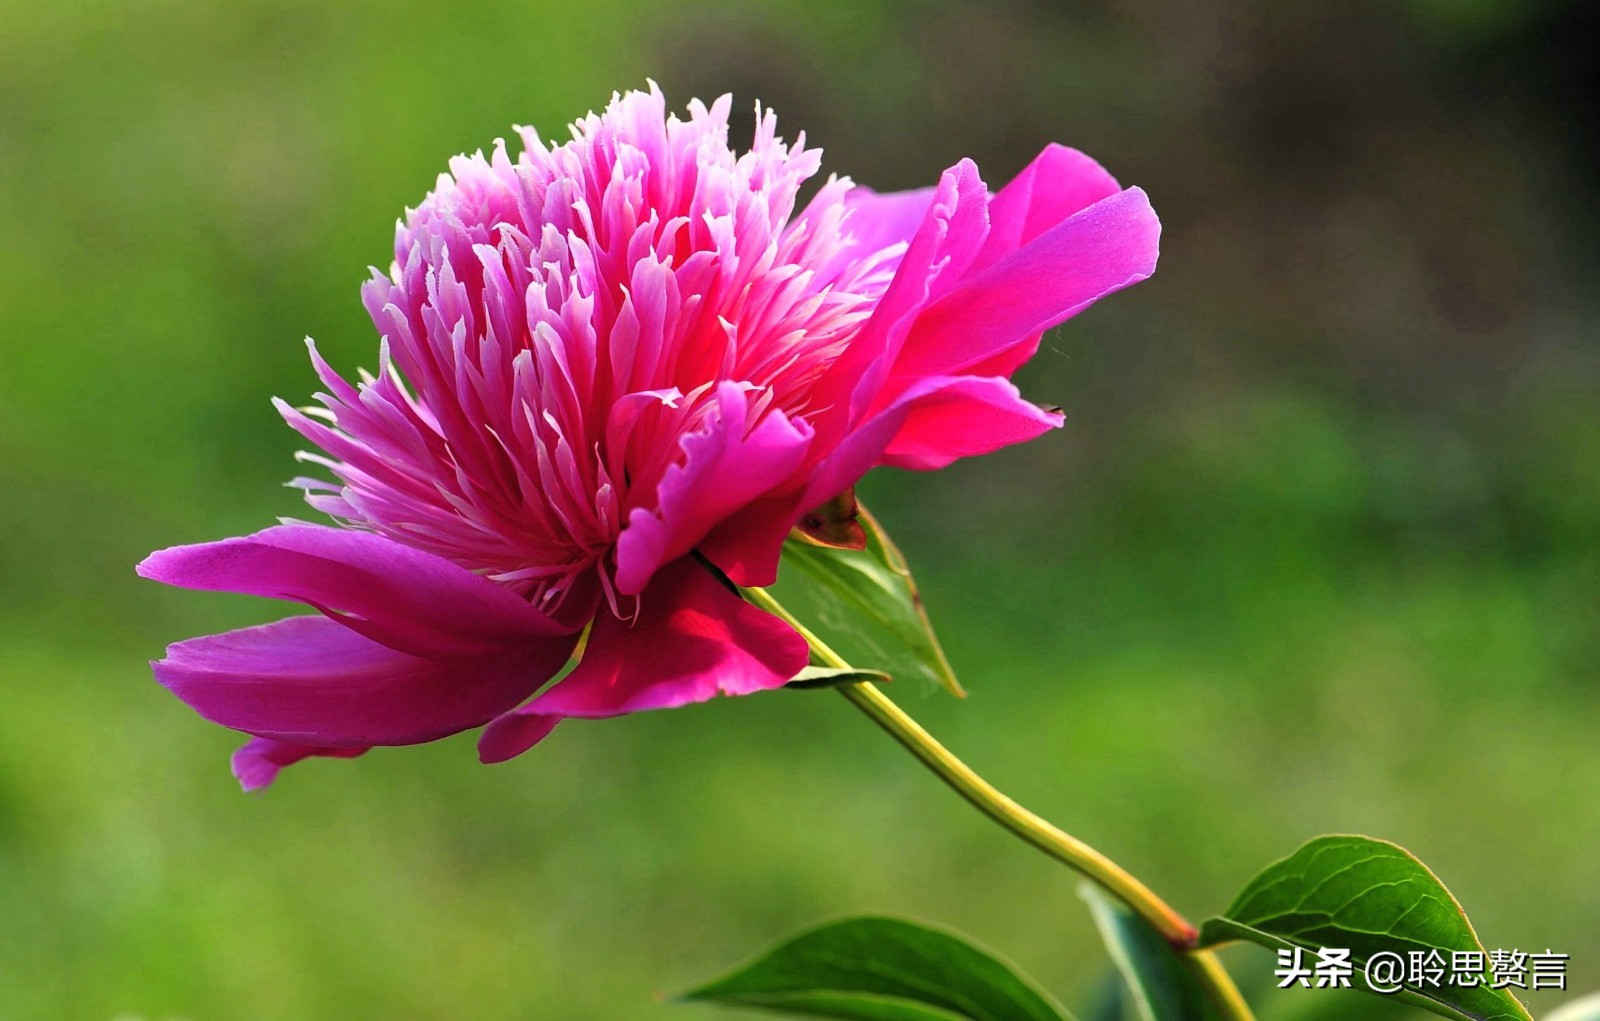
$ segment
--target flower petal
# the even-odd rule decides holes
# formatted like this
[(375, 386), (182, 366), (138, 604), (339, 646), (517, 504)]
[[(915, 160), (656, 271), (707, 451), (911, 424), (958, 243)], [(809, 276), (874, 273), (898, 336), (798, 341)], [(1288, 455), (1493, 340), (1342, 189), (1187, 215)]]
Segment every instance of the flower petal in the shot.
[(724, 381), (715, 394), (717, 410), (700, 431), (682, 437), (683, 461), (666, 470), (655, 492), (655, 508), (639, 507), (632, 511), (617, 544), (617, 588), (626, 595), (642, 592), (657, 569), (687, 554), (720, 523), (785, 481), (800, 465), (813, 435), (809, 426), (772, 410), (758, 417), (740, 385)]
[(364, 754), (368, 749), (364, 747), (348, 748), (332, 748), (295, 745), (264, 738), (253, 738), (233, 754), (231, 762), (232, 771), (244, 791), (255, 791), (269, 786), (281, 770), (310, 757), (352, 758)]
[(898, 243), (909, 243), (919, 229), (934, 198), (935, 188), (931, 187), (881, 194), (865, 186), (856, 186), (849, 191), (844, 201), (848, 212), (844, 227), (854, 243), (841, 251), (836, 258), (859, 259)]
[(900, 430), (910, 410), (910, 405), (904, 401), (892, 405), (863, 422), (842, 439), (838, 444), (815, 468), (809, 478), (802, 507), (815, 507), (833, 498), (857, 482), (872, 468), (880, 463), (883, 453)]
[(567, 631), (513, 592), (442, 558), (371, 533), (305, 524), (273, 527), (249, 536), (155, 551), (138, 566), (139, 575), (169, 584), (201, 590), (234, 592), (306, 602), (350, 629), (391, 648), (419, 656), (442, 658), (493, 655), (513, 643)]
[(872, 316), (815, 388), (813, 405), (849, 411), (852, 422), (864, 412), (881, 387), (892, 361), (918, 314), (930, 300), (955, 284), (979, 252), (988, 233), (987, 190), (974, 163), (964, 159), (943, 173), (889, 285), (875, 307)]
[(255, 627), (187, 640), (168, 647), (166, 658), (151, 664), (158, 680), (207, 720), (260, 737), (320, 749), (412, 744), (432, 740), (481, 725), (523, 700), (566, 663), (576, 636), (529, 639), (491, 658), (448, 660), (422, 658), (385, 647), (327, 619), (303, 615)]
[(806, 641), (785, 623), (743, 601), (693, 558), (683, 558), (662, 570), (641, 598), (638, 619), (628, 623), (603, 610), (597, 618), (580, 662), (574, 671), (536, 699), (490, 724), (479, 743), (481, 759), (496, 763), (520, 754), (564, 717), (600, 718), (703, 701), (720, 694), (739, 695), (781, 687), (804, 667), (810, 654)]
[(961, 373), (996, 374), (985, 362), (1002, 356), (1012, 368), (1032, 354), (1041, 332), (1061, 322), (1103, 296), (1147, 278), (1156, 266), (1161, 226), (1143, 190), (1132, 188), (1099, 202), (1067, 218), (981, 272), (968, 277), (919, 315), (893, 369), (893, 376), (905, 380)]
[(1024, 400), (1011, 382), (997, 377), (938, 377), (923, 381), (902, 395), (896, 407), (905, 415), (879, 463), (896, 467), (921, 470), (939, 469), (960, 458), (989, 453), (1009, 445), (1030, 440), (1063, 423), (1062, 415)]
[(984, 246), (968, 272), (978, 272), (1032, 240), (1040, 234), (1081, 210), (1120, 191), (1121, 187), (1111, 175), (1093, 159), (1074, 149), (1052, 143), (992, 198), (989, 207), (991, 230)]
[(807, 505), (802, 502), (802, 493), (798, 489), (787, 494), (759, 500), (720, 524), (695, 547), (738, 586), (766, 587), (776, 581), (784, 543), (790, 531), (800, 519)]

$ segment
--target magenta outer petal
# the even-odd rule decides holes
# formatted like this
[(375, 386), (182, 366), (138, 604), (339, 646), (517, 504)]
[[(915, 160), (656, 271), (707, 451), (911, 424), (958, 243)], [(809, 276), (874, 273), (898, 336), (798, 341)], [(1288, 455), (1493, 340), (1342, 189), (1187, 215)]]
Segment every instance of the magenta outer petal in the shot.
[(965, 159), (944, 172), (889, 286), (877, 304), (868, 322), (818, 386), (815, 399), (818, 406), (833, 406), (857, 416), (865, 410), (881, 388), (893, 359), (920, 311), (933, 299), (958, 281), (980, 250), (988, 231), (987, 207), (988, 193), (974, 163)]
[(847, 435), (829, 455), (817, 465), (809, 480), (802, 506), (806, 509), (814, 508), (838, 495), (855, 483), (881, 461), (882, 455), (899, 431), (911, 409), (907, 402), (901, 402), (878, 413)]
[(265, 738), (254, 738), (235, 752), (232, 758), (232, 771), (244, 791), (255, 791), (269, 786), (281, 770), (310, 757), (354, 758), (365, 753), (368, 748), (323, 748), (289, 744)]
[(296, 600), (317, 608), (341, 624), (385, 646), (420, 656), (444, 658), (493, 655), (515, 642), (568, 631), (509, 590), (440, 557), (370, 533), (312, 525), (276, 526), (249, 536), (155, 551), (137, 567), (142, 576), (177, 586)]
[(703, 539), (696, 548), (739, 586), (767, 587), (777, 580), (784, 540), (808, 507), (802, 500), (802, 493), (798, 490), (785, 495), (761, 500), (721, 524)]
[(151, 664), (158, 680), (207, 720), (260, 737), (316, 748), (353, 748), (421, 743), (482, 725), (524, 699), (564, 665), (576, 640), (574, 635), (527, 640), (489, 659), (426, 659), (387, 648), (320, 616), (302, 616), (226, 633), (187, 640), (170, 646), (166, 658)]
[(684, 461), (666, 470), (655, 494), (656, 509), (635, 508), (617, 543), (617, 588), (625, 594), (641, 593), (657, 569), (687, 554), (719, 524), (785, 481), (801, 464), (813, 435), (809, 426), (773, 410), (756, 421), (747, 396), (736, 383), (722, 383), (717, 392), (718, 414), (701, 430), (683, 438)]
[(1160, 224), (1144, 192), (1134, 187), (1078, 212), (982, 272), (968, 278), (920, 316), (894, 368), (894, 376), (906, 378), (967, 372), (1068, 318), (1103, 296), (1145, 279), (1154, 271), (1159, 251)]
[(571, 674), (529, 704), (490, 724), (480, 742), (480, 758), (489, 763), (517, 756), (529, 746), (528, 737), (543, 738), (556, 718), (603, 718), (642, 710), (668, 708), (707, 700), (717, 695), (741, 695), (781, 687), (804, 667), (810, 654), (806, 641), (782, 621), (744, 602), (694, 559), (684, 557), (661, 571), (641, 598), (639, 617), (630, 624), (603, 610), (596, 620), (580, 663)]
[(1093, 159), (1074, 149), (1051, 143), (1020, 173), (994, 196), (989, 205), (991, 228), (986, 244), (968, 272), (978, 272), (1032, 240), (1040, 234), (1081, 210), (1120, 191), (1118, 182)]
[(1028, 441), (1063, 423), (1062, 415), (1025, 401), (1009, 381), (999, 378), (958, 377), (926, 379), (902, 396), (898, 408), (905, 414), (895, 436), (882, 457), (882, 465), (921, 470), (939, 469), (962, 457), (986, 454), (1012, 444)]
[(541, 714), (524, 709), (510, 711), (493, 720), (480, 736), (478, 745), (480, 761), (485, 764), (493, 764), (513, 759), (545, 739), (564, 718), (558, 715)]

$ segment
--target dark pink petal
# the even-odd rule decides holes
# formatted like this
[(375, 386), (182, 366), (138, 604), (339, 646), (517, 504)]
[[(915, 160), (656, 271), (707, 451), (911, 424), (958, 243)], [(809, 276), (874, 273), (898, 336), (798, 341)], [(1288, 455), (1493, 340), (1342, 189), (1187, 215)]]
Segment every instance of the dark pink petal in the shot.
[(803, 508), (815, 507), (838, 495), (861, 479), (870, 469), (880, 463), (883, 453), (900, 430), (910, 409), (909, 403), (901, 402), (890, 406), (873, 416), (849, 433), (812, 471), (802, 503)]
[(575, 635), (528, 639), (491, 658), (450, 660), (426, 659), (390, 649), (320, 616), (302, 616), (226, 633), (192, 639), (169, 646), (166, 658), (151, 664), (158, 680), (207, 720), (260, 737), (307, 747), (354, 749), (377, 745), (402, 745), (429, 741), (482, 725), (527, 697), (564, 665), (575, 642)]
[(533, 712), (526, 708), (510, 711), (498, 717), (486, 727), (479, 739), (479, 758), (482, 763), (491, 764), (507, 761), (520, 755), (547, 737), (565, 717), (558, 715)]
[(881, 464), (910, 469), (927, 470), (941, 468), (960, 458), (989, 453), (1009, 445), (1030, 440), (1063, 423), (1062, 415), (1025, 401), (1010, 382), (1002, 378), (948, 377), (924, 380), (902, 395), (896, 409), (904, 413), (898, 431), (882, 457)]
[(1101, 201), (1066, 219), (983, 271), (967, 278), (920, 315), (892, 371), (900, 379), (971, 372), (986, 361), (1026, 343), (1030, 355), (1040, 332), (1063, 321), (1105, 295), (1147, 278), (1155, 268), (1159, 247), (1160, 224), (1143, 191), (1134, 187)]
[(1081, 210), (1120, 191), (1118, 182), (1094, 160), (1076, 150), (1052, 142), (1020, 173), (994, 196), (989, 206), (991, 228), (987, 241), (968, 272), (977, 272), (1034, 239), (1040, 234)]
[(806, 508), (799, 490), (787, 494), (757, 501), (719, 525), (698, 544), (697, 549), (739, 586), (766, 587), (776, 581), (784, 541)]
[(141, 576), (183, 587), (295, 600), (311, 605), (347, 627), (389, 647), (420, 656), (444, 658), (491, 655), (511, 644), (567, 631), (515, 593), (437, 556), (370, 533), (312, 525), (277, 526), (245, 537), (158, 550), (137, 566)]
[(633, 595), (642, 591), (659, 568), (687, 554), (720, 523), (782, 483), (800, 466), (812, 437), (810, 427), (775, 410), (757, 417), (740, 385), (724, 381), (716, 392), (717, 410), (700, 430), (682, 438), (683, 461), (667, 469), (657, 488), (653, 507), (634, 508), (618, 541), (616, 583), (620, 592)]
[(580, 663), (572, 673), (530, 703), (491, 723), (480, 741), (480, 757), (486, 762), (504, 761), (521, 753), (563, 717), (600, 718), (703, 701), (720, 694), (740, 695), (781, 687), (805, 666), (809, 653), (806, 641), (783, 622), (743, 601), (693, 558), (683, 558), (660, 571), (641, 599), (638, 619), (626, 622), (603, 610), (596, 619)]
[(365, 753), (368, 748), (324, 748), (289, 744), (265, 738), (253, 738), (233, 754), (231, 762), (233, 773), (244, 791), (254, 791), (269, 786), (281, 770), (310, 757), (354, 758)]

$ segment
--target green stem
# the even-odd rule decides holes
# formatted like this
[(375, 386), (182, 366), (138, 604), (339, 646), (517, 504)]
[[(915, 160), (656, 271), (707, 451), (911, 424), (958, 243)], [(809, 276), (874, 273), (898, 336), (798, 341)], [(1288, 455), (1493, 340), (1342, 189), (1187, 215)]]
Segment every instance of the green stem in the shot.
[(1093, 848), (1061, 830), (1009, 798), (958, 759), (874, 685), (859, 682), (840, 686), (841, 693), (971, 804), (1017, 836), (1089, 877), (1125, 902), (1176, 947), (1191, 946), (1197, 935), (1195, 928), (1132, 875)]
[[(1210, 951), (1196, 949), (1197, 929), (1134, 876), (1098, 851), (1015, 802), (967, 766), (873, 684), (858, 682), (838, 686), (841, 693), (965, 800), (1016, 836), (1093, 880), (1139, 915), (1189, 960), (1191, 968), (1223, 1018), (1233, 1021), (1253, 1021), (1253, 1015), (1230, 978)], [(761, 588), (743, 589), (751, 601), (785, 620), (807, 639), (816, 658), (829, 667), (848, 670), (852, 666)]]

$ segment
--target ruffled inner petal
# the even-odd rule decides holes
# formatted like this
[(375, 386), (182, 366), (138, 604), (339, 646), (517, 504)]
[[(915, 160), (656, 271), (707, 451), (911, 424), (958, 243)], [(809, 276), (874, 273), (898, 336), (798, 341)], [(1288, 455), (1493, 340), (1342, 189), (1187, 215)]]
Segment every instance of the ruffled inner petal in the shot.
[(760, 416), (749, 395), (736, 383), (722, 383), (715, 393), (715, 413), (708, 416), (700, 430), (682, 437), (683, 461), (666, 470), (655, 493), (654, 505), (634, 509), (617, 545), (617, 587), (623, 593), (638, 594), (660, 567), (687, 554), (716, 527), (789, 478), (801, 464), (813, 433), (804, 422), (794, 422), (778, 410)]
[(963, 160), (943, 173), (920, 223), (883, 294), (874, 307), (870, 318), (818, 384), (818, 403), (834, 409), (834, 420), (859, 421), (876, 397), (913, 323), (926, 304), (956, 283), (978, 253), (988, 233), (987, 191), (974, 163)]

